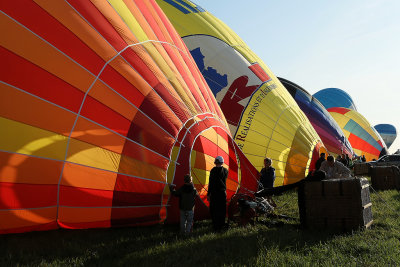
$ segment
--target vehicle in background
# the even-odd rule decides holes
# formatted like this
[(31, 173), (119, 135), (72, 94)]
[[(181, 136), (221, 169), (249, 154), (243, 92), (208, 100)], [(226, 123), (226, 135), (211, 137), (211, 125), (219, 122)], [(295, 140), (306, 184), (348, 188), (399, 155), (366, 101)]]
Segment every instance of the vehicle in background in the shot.
[(367, 162), (373, 166), (399, 166), (400, 168), (400, 155), (396, 154), (392, 154), (394, 155), (386, 155), (382, 157), (375, 161), (373, 161)]

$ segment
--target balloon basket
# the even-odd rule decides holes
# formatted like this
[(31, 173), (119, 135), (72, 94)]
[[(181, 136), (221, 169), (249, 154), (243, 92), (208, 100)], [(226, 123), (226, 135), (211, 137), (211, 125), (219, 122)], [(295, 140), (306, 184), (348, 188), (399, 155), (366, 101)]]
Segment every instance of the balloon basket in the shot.
[(355, 176), (364, 175), (368, 175), (370, 174), (370, 170), (371, 166), (369, 163), (355, 163), (354, 166), (354, 174)]
[(306, 181), (299, 187), (298, 194), (298, 200), (300, 216), (300, 221), (303, 228), (314, 229), (327, 229), (335, 231), (341, 231), (345, 232), (362, 228), (365, 229), (370, 227), (373, 221), (372, 214), (372, 204), (370, 198), (368, 179), (364, 178), (343, 178), (339, 179), (334, 179), (318, 181)]
[(371, 184), (373, 189), (378, 190), (390, 190), (395, 189), (400, 190), (400, 171), (398, 167), (396, 166), (377, 166), (371, 168)]

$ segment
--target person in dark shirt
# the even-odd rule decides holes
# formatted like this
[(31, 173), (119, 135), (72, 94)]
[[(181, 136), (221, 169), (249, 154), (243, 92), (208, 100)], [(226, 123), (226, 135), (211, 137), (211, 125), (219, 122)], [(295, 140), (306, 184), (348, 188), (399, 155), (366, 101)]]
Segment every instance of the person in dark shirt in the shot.
[(315, 170), (319, 170), (320, 167), (322, 162), (324, 162), (326, 160), (325, 157), (326, 154), (325, 153), (321, 153), (319, 159), (316, 161), (315, 166)]
[(273, 188), (275, 179), (276, 178), (275, 173), (275, 169), (271, 166), (272, 164), (272, 159), (268, 158), (265, 158), (264, 161), (264, 168), (261, 169), (260, 174), (260, 182), (264, 190), (265, 189)]
[(210, 172), (208, 190), (207, 199), (210, 203), (210, 213), (214, 230), (218, 231), (222, 229), (225, 224), (226, 210), (226, 180), (228, 176), (228, 170), (223, 166), (224, 160), (222, 156), (217, 156), (214, 161), (215, 167), (212, 168)]
[(347, 157), (346, 159), (346, 154), (342, 154), (341, 161), (340, 161), (344, 166), (348, 167), (349, 163)]
[(173, 185), (169, 185), (170, 190), (172, 195), (179, 197), (180, 219), (180, 230), (182, 234), (190, 234), (192, 230), (194, 214), (195, 201), (196, 195), (197, 197), (197, 192), (192, 182), (192, 178), (188, 173), (184, 178), (184, 185), (177, 190), (175, 190)]
[[(272, 189), (274, 186), (274, 182), (276, 177), (275, 172), (275, 168), (272, 167), (272, 159), (268, 158), (264, 158), (264, 168), (261, 169), (260, 174), (260, 187), (265, 190), (266, 189)], [(275, 202), (272, 198), (272, 196), (266, 196), (265, 198), (269, 204), (273, 207), (277, 207)]]

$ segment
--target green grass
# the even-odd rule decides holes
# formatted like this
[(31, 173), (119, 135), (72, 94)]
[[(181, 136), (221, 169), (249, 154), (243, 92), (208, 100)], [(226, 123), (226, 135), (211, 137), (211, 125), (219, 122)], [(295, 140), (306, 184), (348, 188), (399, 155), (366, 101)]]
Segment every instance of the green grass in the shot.
[(130, 266), (325, 266), (400, 266), (400, 192), (393, 190), (389, 191), (371, 192), (374, 223), (370, 229), (341, 234), (325, 231), (304, 230), (299, 227), (297, 200), (297, 193), (293, 191), (273, 199), (283, 208), (277, 209), (277, 213), (295, 217), (295, 220), (278, 220), (282, 225), (274, 225), (277, 219), (264, 218), (254, 226), (242, 227), (232, 227), (222, 233), (212, 233), (209, 221), (197, 222), (194, 226), (194, 231), (191, 237), (181, 237), (178, 233), (178, 226), (160, 225), (149, 227), (77, 230), (60, 230), (0, 236), (0, 266), (113, 266), (117, 265)]

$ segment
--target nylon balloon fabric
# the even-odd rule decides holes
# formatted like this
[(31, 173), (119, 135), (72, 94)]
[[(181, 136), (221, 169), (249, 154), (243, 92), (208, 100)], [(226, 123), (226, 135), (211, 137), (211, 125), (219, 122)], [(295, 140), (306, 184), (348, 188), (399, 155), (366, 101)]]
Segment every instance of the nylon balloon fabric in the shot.
[(306, 115), (322, 140), (327, 149), (330, 154), (339, 155), (346, 154), (352, 157), (354, 153), (350, 143), (340, 127), (323, 105), (315, 98), (304, 89), (298, 85), (284, 78), (278, 78), (292, 96)]
[(209, 172), (214, 156), (222, 155), (229, 172), (227, 184), (229, 197), (236, 192), (253, 193), (257, 188), (257, 172), (232, 139), (223, 113), (185, 45), (155, 1), (90, 0), (72, 1), (19, 0), (15, 1), (1, 1), (0, 25), (1, 29), (0, 116), (0, 233), (10, 233), (65, 228), (84, 228), (152, 224), (167, 220), (178, 221), (176, 199), (171, 199), (167, 183), (182, 185), (184, 175), (190, 173), (200, 194), (195, 212), (198, 219), (208, 217), (208, 203), (205, 198)]
[(313, 95), (316, 99), (317, 98), (326, 109), (334, 107), (342, 107), (350, 109), (357, 111), (357, 109), (355, 105), (353, 100), (349, 94), (343, 90), (338, 88), (326, 88), (319, 91)]
[(322, 142), (307, 118), (290, 95), (271, 71), (264, 63), (227, 25), (199, 6), (192, 2), (184, 0), (156, 0), (160, 6), (169, 18), (191, 52), (200, 70), (215, 96), (227, 120), (231, 132), (240, 148), (254, 166), (260, 171), (263, 166), (263, 161), (266, 156), (272, 158), (276, 173), (275, 186), (279, 186), (294, 183), (304, 178), (321, 151), (326, 151)]
[(364, 155), (367, 161), (370, 161), (374, 159), (377, 159), (387, 153), (387, 148), (384, 142), (379, 134), (370, 124), (365, 117), (358, 112), (354, 110), (346, 108), (338, 107), (335, 107), (327, 109), (342, 129), (352, 146), (355, 153), (359, 156)]
[(379, 125), (375, 125), (374, 127), (380, 135), (384, 141), (388, 149), (392, 145), (397, 136), (397, 131), (395, 127), (393, 125), (389, 124), (377, 124)]

